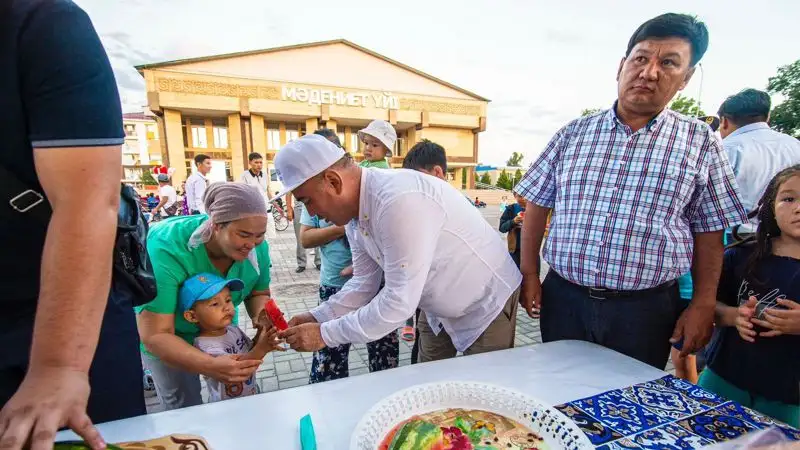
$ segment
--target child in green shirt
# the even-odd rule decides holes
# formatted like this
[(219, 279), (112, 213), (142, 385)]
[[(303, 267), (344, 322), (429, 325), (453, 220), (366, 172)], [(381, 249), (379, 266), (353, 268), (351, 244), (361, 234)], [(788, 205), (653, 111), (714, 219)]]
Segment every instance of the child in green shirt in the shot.
[(365, 129), (358, 131), (359, 139), (365, 144), (364, 149), (364, 155), (365, 159), (360, 163), (360, 167), (371, 167), (388, 169), (391, 168), (386, 158), (391, 156), (391, 152), (397, 140), (396, 130), (387, 122), (382, 120), (373, 120)]

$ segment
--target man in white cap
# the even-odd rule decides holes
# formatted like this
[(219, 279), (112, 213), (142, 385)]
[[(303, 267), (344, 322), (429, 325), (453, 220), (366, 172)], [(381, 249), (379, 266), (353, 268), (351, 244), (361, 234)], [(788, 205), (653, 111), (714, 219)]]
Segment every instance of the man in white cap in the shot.
[[(277, 196), (292, 192), (309, 212), (337, 225), (344, 225), (352, 253), (354, 274), (336, 295), (309, 312), (293, 317), (289, 328), (281, 334), (296, 351), (312, 351), (348, 343), (364, 343), (380, 338), (402, 326), (418, 307), (422, 311), (418, 325), (420, 332), (420, 362), (449, 358), (460, 352), (471, 354), (513, 347), (516, 314), (521, 277), (503, 242), (475, 208), (464, 202), (460, 193), (446, 182), (415, 171), (361, 168), (342, 150), (320, 136), (309, 135), (287, 144), (276, 154), (275, 167), (286, 189)], [(381, 278), (385, 276), (385, 286), (380, 290)]]

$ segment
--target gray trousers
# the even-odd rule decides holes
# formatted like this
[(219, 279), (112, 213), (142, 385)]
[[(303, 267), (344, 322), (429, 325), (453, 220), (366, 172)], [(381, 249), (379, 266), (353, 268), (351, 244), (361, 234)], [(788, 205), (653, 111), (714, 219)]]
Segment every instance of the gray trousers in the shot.
[(157, 394), (166, 411), (192, 406), (201, 405), (202, 401), (200, 380), (198, 374), (194, 374), (168, 366), (159, 359), (147, 354), (142, 353), (142, 358), (145, 368), (151, 372)]
[[(296, 239), (296, 254), (297, 266), (305, 268), (307, 264), (307, 260), (306, 249), (301, 245), (300, 238), (301, 217), (303, 209), (302, 205), (296, 201), (293, 208), (294, 212), (294, 217), (293, 222), (294, 232)], [(319, 249), (314, 248), (314, 264), (319, 267), (321, 264)]]

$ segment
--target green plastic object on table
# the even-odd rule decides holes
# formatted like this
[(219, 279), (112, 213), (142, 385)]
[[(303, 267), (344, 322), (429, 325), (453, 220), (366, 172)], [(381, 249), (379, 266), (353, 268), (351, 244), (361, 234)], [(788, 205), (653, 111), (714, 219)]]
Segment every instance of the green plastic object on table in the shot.
[[(85, 443), (81, 441), (65, 441), (61, 442), (58, 442), (54, 444), (53, 450), (89, 450), (92, 448)], [(107, 444), (107, 450), (123, 450), (119, 447), (111, 444)]]
[(317, 450), (316, 439), (313, 423), (310, 415), (306, 415), (300, 419), (300, 430), (301, 450)]

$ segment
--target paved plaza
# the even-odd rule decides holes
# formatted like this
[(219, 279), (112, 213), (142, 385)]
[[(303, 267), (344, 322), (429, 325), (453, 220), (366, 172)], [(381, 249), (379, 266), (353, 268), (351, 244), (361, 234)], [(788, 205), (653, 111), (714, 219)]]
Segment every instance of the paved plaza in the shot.
[[(273, 295), (287, 318), (309, 310), (318, 304), (318, 293), (319, 271), (314, 267), (312, 251), (308, 251), (308, 268), (302, 273), (294, 273), (297, 266), (295, 253), (296, 241), (291, 225), (286, 231), (278, 232), (278, 238), (270, 240), (270, 252), (273, 266), (271, 271)], [(267, 355), (257, 374), (257, 380), (262, 392), (267, 392), (299, 386), (307, 384), (312, 357), (312, 353), (299, 353), (292, 350), (284, 352), (273, 352)], [(531, 320), (521, 308), (517, 316), (516, 346), (536, 345), (542, 343), (538, 320)], [(357, 376), (368, 372), (367, 350), (364, 344), (352, 346), (349, 357), (350, 376)], [(497, 229), (500, 213), (498, 206), (491, 206), (480, 210), (486, 220)], [(400, 340), (400, 366), (410, 365), (411, 347), (412, 343)], [(243, 324), (247, 334), (252, 337), (256, 334), (244, 307), (240, 307), (239, 324)], [(160, 402), (157, 397), (148, 397), (148, 412), (157, 412), (161, 410)], [(203, 385), (203, 395), (206, 399), (205, 385)], [(671, 362), (667, 368), (671, 373), (672, 369)]]

